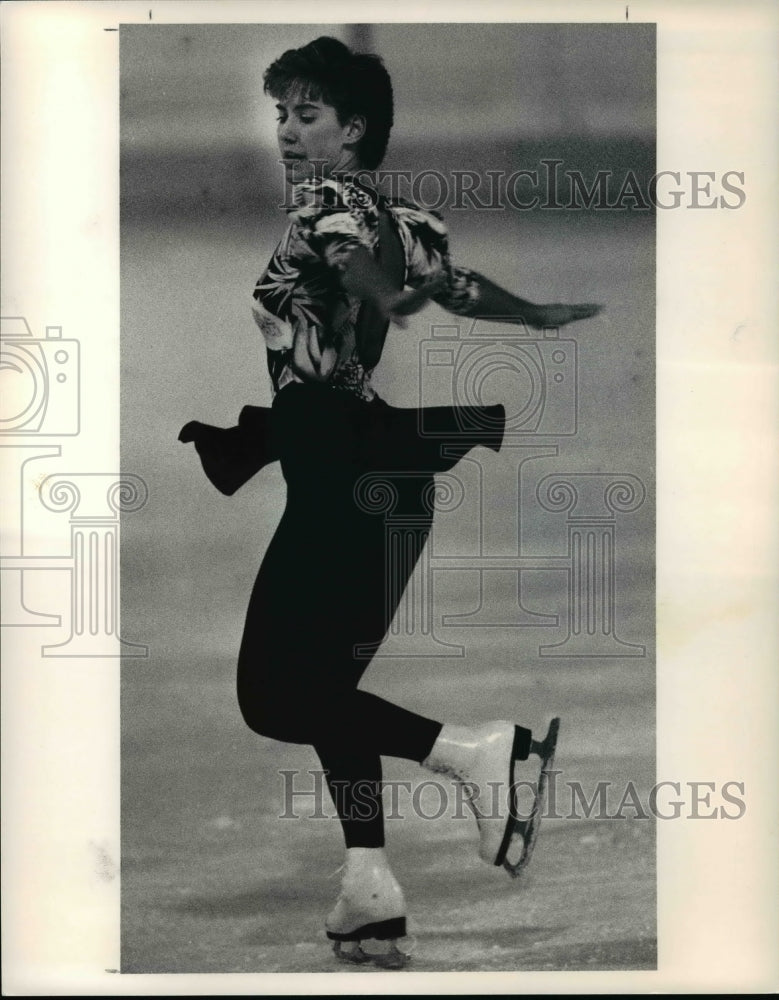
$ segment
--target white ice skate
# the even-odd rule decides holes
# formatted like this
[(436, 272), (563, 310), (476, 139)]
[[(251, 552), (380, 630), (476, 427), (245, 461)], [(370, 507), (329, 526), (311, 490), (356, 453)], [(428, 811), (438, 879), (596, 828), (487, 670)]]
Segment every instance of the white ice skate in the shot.
[[(492, 722), (476, 728), (444, 726), (429, 756), (423, 763), (429, 770), (446, 775), (462, 784), (464, 796), (475, 815), (480, 835), (479, 856), (488, 863), (503, 867), (516, 878), (528, 864), (535, 844), (546, 801), (549, 771), (553, 765), (560, 720), (556, 718), (551, 721), (547, 735), (541, 743), (531, 739), (530, 753), (540, 757), (541, 767), (532, 781), (534, 796), (533, 804), (526, 818), (519, 815), (517, 762), (520, 731), (513, 723), (502, 721)], [(509, 854), (517, 854), (515, 860), (509, 860)]]
[(382, 968), (395, 969), (404, 967), (410, 959), (398, 946), (398, 940), (404, 938), (406, 933), (405, 901), (402, 891), (389, 866), (383, 848), (349, 848), (347, 854), (341, 892), (334, 908), (325, 920), (327, 937), (334, 941), (334, 953), (340, 960), (354, 964), (372, 963)]

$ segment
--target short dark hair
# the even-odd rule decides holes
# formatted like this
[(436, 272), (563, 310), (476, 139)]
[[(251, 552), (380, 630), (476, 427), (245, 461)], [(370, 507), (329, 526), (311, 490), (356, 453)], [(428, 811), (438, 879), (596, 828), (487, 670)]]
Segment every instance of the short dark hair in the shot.
[(345, 44), (330, 36), (322, 36), (301, 48), (287, 50), (264, 72), (264, 93), (281, 100), (297, 85), (302, 85), (306, 96), (314, 100), (320, 100), (334, 108), (340, 124), (344, 125), (352, 115), (362, 115), (366, 121), (366, 131), (356, 147), (362, 167), (375, 170), (384, 158), (393, 121), (393, 94), (390, 76), (379, 56), (352, 52)]

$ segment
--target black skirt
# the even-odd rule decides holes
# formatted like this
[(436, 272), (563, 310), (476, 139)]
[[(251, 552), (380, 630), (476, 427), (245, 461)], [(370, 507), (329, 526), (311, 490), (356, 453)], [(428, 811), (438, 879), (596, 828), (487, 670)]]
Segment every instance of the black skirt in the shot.
[[(274, 705), (294, 697), (299, 685), (320, 684), (329, 701), (337, 689), (354, 689), (368, 663), (364, 650), (377, 648), (386, 633), (430, 531), (434, 510), (435, 473), (446, 471), (477, 445), (500, 450), (506, 414), (502, 405), (395, 408), (377, 397), (368, 403), (350, 392), (323, 385), (292, 383), (278, 393), (271, 408), (244, 407), (236, 427), (225, 429), (190, 423), (183, 429), (181, 439), (194, 441), (207, 476), (224, 494), (232, 494), (267, 463), (279, 459), (287, 486), (287, 502), (282, 518), (265, 554), (250, 599), (239, 660), (238, 693), (245, 718), (257, 719), (258, 705), (264, 705), (262, 731), (273, 736)], [(290, 736), (288, 724), (280, 738), (306, 743), (311, 720), (302, 720), (299, 740)], [(406, 528), (400, 546), (392, 528), (401, 522)]]
[[(237, 425), (226, 429), (192, 420), (181, 429), (179, 441), (194, 443), (207, 477), (220, 492), (231, 496), (266, 465), (280, 459), (286, 443), (294, 448), (290, 458), (294, 465), (295, 447), (302, 462), (323, 444), (338, 465), (351, 455), (354, 470), (400, 470), (433, 473), (447, 470), (477, 444), (498, 451), (503, 440), (506, 414), (503, 405), (394, 408), (377, 396), (369, 403), (348, 391), (317, 384), (291, 383), (276, 395), (273, 407), (244, 406)], [(341, 427), (350, 432), (342, 441), (331, 439), (323, 442), (321, 419), (337, 428), (337, 414), (342, 416)]]

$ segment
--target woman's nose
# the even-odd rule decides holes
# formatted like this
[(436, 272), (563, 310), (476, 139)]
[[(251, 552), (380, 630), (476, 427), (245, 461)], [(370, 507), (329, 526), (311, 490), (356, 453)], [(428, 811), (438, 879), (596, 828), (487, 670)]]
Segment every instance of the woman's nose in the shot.
[(286, 121), (279, 123), (278, 130), (278, 137), (280, 141), (288, 144), (294, 142), (297, 138), (295, 129), (288, 118)]

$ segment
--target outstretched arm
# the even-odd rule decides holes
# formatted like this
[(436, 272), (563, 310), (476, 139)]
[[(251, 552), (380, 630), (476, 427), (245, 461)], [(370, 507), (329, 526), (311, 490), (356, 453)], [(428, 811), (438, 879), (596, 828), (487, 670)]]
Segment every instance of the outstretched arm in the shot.
[[(418, 311), (432, 298), (447, 309), (447, 275), (442, 274), (416, 288), (406, 291), (396, 291), (369, 252), (363, 248), (357, 248), (350, 256), (341, 278), (344, 289), (357, 297), (374, 302), (382, 313), (400, 325), (405, 325), (404, 317)], [(535, 304), (513, 295), (476, 272), (469, 273), (478, 284), (479, 292), (477, 299), (466, 312), (460, 307), (455, 311), (473, 318), (525, 325), (531, 328), (557, 327), (596, 315), (603, 307), (595, 304)]]
[(602, 306), (595, 304), (536, 304), (513, 295), (479, 274), (472, 272), (479, 287), (478, 301), (468, 314), (474, 318), (485, 319), (501, 322), (523, 324), (533, 329), (562, 326), (574, 321), (592, 317), (601, 311)]

